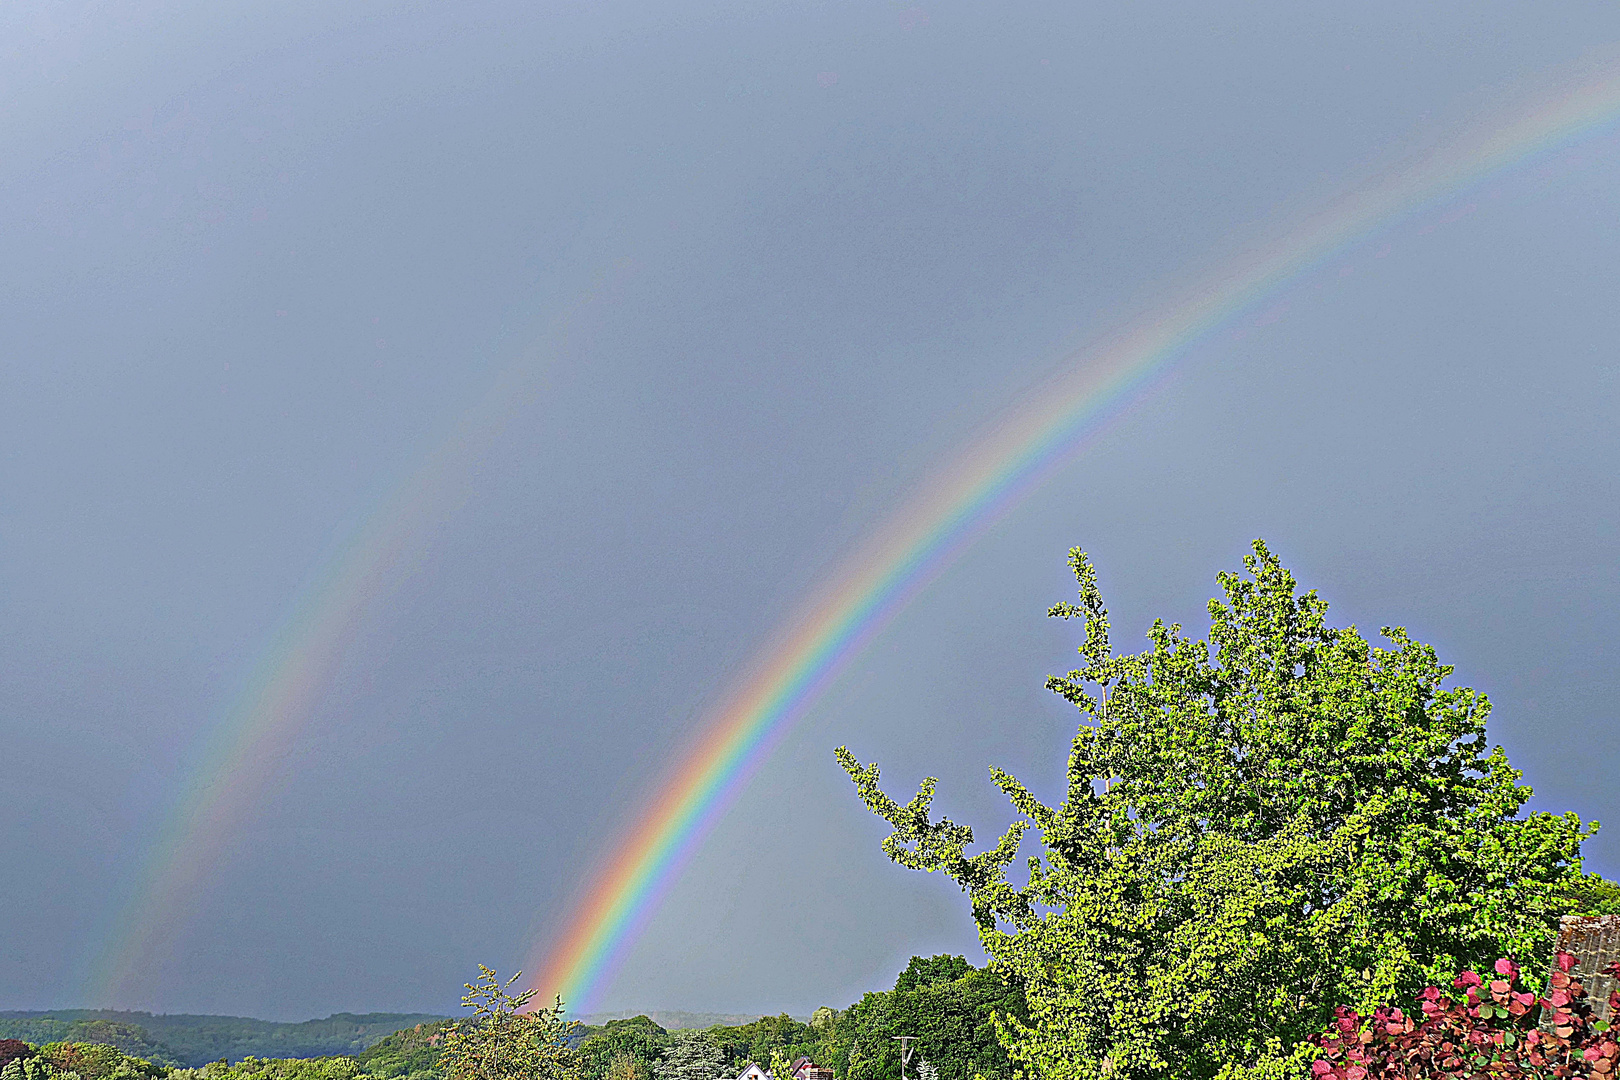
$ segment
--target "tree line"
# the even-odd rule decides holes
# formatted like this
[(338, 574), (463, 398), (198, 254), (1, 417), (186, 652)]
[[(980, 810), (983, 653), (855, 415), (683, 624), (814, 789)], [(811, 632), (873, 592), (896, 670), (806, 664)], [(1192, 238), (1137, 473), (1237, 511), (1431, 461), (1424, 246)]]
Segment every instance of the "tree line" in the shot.
[[(562, 1080), (707, 1080), (738, 1075), (755, 1061), (782, 1075), (786, 1064), (804, 1057), (833, 1070), (839, 1080), (900, 1080), (897, 1034), (917, 1035), (921, 1055), (947, 1077), (1012, 1080), (1011, 1062), (995, 1036), (994, 1015), (1022, 1016), (1022, 993), (986, 969), (974, 967), (961, 956), (914, 957), (891, 990), (870, 992), (846, 1009), (819, 1008), (807, 1023), (782, 1014), (741, 1025), (671, 1031), (642, 1015), (592, 1026), (566, 1020), (557, 1008), (535, 1009), (529, 995), (514, 995), (487, 970), (468, 989), (469, 1017), (431, 1020), (390, 1034), (357, 1054), (274, 1058), (254, 1056), (188, 1068), (105, 1045), (67, 1041), (38, 1045), (15, 1041), (10, 1057), (0, 1064), (0, 1080), (511, 1080), (522, 1077)], [(126, 1025), (111, 1033), (137, 1045), (146, 1041), (141, 1029)]]
[(402, 1013), (334, 1014), (325, 1018), (289, 1023), (230, 1016), (154, 1013), (137, 1011), (83, 1009), (0, 1013), (0, 1036), (41, 1045), (58, 1042), (111, 1045), (137, 1057), (168, 1065), (197, 1066), (222, 1059), (236, 1061), (249, 1056), (264, 1058), (307, 1058), (361, 1053), (384, 1036), (410, 1026), (443, 1018), (434, 1014)]

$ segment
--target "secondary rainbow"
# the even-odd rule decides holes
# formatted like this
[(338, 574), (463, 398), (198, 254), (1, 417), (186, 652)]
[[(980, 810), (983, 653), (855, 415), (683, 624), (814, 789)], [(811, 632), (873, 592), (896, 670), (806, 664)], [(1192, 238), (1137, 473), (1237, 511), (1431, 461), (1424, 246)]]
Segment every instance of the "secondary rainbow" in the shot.
[(229, 852), (231, 840), (274, 785), (288, 755), (326, 695), (372, 604), (398, 584), (423, 555), (425, 540), (434, 522), (454, 514), (464, 489), (463, 476), (524, 401), (533, 366), (522, 361), (509, 368), (413, 473), (380, 499), (324, 561), (321, 574), (301, 591), (291, 614), (257, 664), (224, 721), (212, 729), (185, 791), (170, 811), (104, 947), (84, 981), (86, 1000), (101, 1006), (140, 1006), (139, 976), (174, 951), (177, 939), (206, 896), (206, 885)]
[(977, 444), (951, 462), (831, 578), (829, 583), (766, 647), (748, 675), (705, 726), (706, 734), (604, 863), (561, 934), (530, 957), (531, 984), (546, 999), (559, 994), (573, 1011), (588, 1011), (694, 849), (762, 761), (854, 654), (988, 526), (1017, 504), (1083, 447), (1089, 435), (1197, 344), (1256, 310), (1301, 275), (1378, 234), (1437, 206), (1515, 164), (1606, 128), (1620, 116), (1620, 66), (1611, 64), (1547, 100), (1404, 165), (1334, 200), (1276, 241), (1240, 259), (1121, 334), (1074, 355), (1068, 373), (1029, 398)]
[(291, 614), (257, 662), (231, 709), (209, 733), (185, 790), (170, 810), (96, 958), (81, 981), (86, 1001), (105, 1006), (141, 1006), (138, 976), (168, 955), (206, 895), (206, 886), (230, 850), (231, 840), (278, 779), (282, 764), (313, 717), (376, 601), (395, 587), (425, 558), (435, 524), (455, 515), (468, 490), (467, 476), (514, 418), (538, 397), (554, 358), (567, 352), (576, 333), (589, 331), (638, 267), (633, 259), (619, 259), (599, 270), (580, 294), (554, 311), (540, 342), (507, 365), (440, 441), (396, 487), (382, 494), (326, 558), (317, 577), (298, 595)]

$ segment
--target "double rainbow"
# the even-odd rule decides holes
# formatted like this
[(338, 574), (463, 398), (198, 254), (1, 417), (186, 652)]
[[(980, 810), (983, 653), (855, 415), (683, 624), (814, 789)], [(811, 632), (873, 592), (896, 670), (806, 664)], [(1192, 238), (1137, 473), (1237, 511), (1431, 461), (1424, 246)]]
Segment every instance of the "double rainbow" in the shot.
[[(707, 734), (621, 841), (556, 939), (535, 952), (528, 965), (543, 1000), (559, 993), (574, 1010), (590, 1009), (686, 860), (756, 768), (854, 655), (985, 529), (1085, 447), (1087, 438), (1200, 341), (1243, 318), (1313, 267), (1456, 196), (1501, 170), (1608, 127), (1620, 113), (1620, 66), (1611, 65), (1542, 104), (1420, 159), (1329, 204), (1271, 245), (1234, 261), (1202, 285), (1116, 337), (1074, 355), (1069, 374), (1050, 384), (945, 468), (872, 537), (781, 632), (706, 726)], [(453, 508), (460, 471), (511, 414), (515, 383), (508, 379), (393, 497), (381, 504), (302, 601), (219, 728), (192, 784), (171, 814), (114, 929), (86, 995), (104, 1004), (130, 1003), (139, 974), (168, 948), (230, 840), (280, 772), (276, 766), (310, 718), (370, 604), (420, 548), (419, 533)]]

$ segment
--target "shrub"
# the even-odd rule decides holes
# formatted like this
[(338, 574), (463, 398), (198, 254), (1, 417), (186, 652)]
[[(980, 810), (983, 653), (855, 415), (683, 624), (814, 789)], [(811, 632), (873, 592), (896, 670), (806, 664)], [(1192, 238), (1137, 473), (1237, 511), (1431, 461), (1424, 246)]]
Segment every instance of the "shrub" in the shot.
[[(1367, 1018), (1344, 1006), (1337, 1010), (1335, 1025), (1316, 1040), (1321, 1054), (1311, 1067), (1315, 1080), (1415, 1080), (1431, 1078), (1586, 1078), (1604, 1080), (1615, 1076), (1620, 1063), (1620, 1050), (1608, 1021), (1596, 1018), (1581, 982), (1569, 975), (1575, 957), (1560, 951), (1543, 997), (1522, 987), (1518, 965), (1508, 958), (1496, 961), (1492, 979), (1483, 979), (1474, 971), (1465, 971), (1454, 980), (1455, 993), (1450, 995), (1431, 985), (1418, 998), (1417, 1015), (1392, 1006), (1380, 1008)], [(1610, 994), (1609, 1015), (1620, 1015), (1619, 991)], [(1611, 964), (1603, 974), (1620, 974), (1620, 964)]]
[(521, 972), (502, 983), (493, 970), (479, 964), (480, 976), (476, 983), (465, 984), (468, 993), (462, 997), (464, 1007), (474, 1010), (473, 1017), (446, 1029), (440, 1060), (441, 1072), (452, 1080), (561, 1080), (576, 1074), (578, 1061), (571, 1043), (579, 1024), (563, 1021), (561, 999), (549, 1008), (528, 1009), (536, 991), (530, 990), (514, 995), (507, 992)]

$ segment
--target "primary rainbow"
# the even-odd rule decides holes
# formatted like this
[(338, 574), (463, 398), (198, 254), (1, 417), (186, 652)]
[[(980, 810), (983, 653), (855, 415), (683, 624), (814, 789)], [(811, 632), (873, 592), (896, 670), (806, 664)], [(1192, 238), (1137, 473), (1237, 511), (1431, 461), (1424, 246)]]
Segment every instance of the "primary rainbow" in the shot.
[(1300, 275), (1379, 232), (1454, 197), (1496, 172), (1604, 127), (1620, 116), (1620, 68), (1612, 64), (1548, 101), (1421, 158), (1330, 203), (1275, 243), (1236, 261), (1192, 292), (1107, 342), (1076, 354), (1070, 373), (1027, 401), (906, 505), (777, 637), (748, 676), (706, 725), (706, 735), (604, 864), (561, 935), (531, 957), (532, 985), (546, 999), (559, 994), (574, 1011), (588, 1011), (691, 853), (758, 765), (850, 659), (917, 593), (993, 522), (1017, 504), (1082, 447), (1087, 436), (1194, 345), (1254, 309)]

